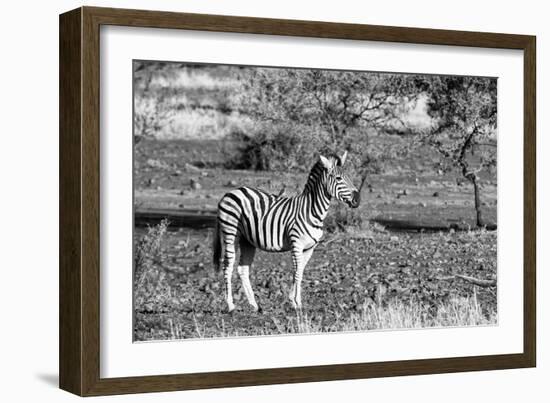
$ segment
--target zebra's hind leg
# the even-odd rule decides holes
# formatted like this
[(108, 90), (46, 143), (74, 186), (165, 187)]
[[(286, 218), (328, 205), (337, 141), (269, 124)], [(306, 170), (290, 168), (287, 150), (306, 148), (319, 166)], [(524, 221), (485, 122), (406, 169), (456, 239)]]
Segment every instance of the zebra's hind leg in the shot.
[(237, 270), (241, 280), (244, 291), (248, 301), (255, 311), (261, 311), (261, 310), (255, 299), (254, 293), (250, 282), (249, 275), (250, 267), (252, 264), (255, 254), (255, 247), (243, 238), (241, 238), (239, 243), (240, 249), (240, 253), (239, 264)]
[(235, 309), (232, 292), (232, 277), (233, 269), (235, 261), (235, 240), (236, 236), (222, 233), (224, 246), (223, 267), (225, 283), (226, 299), (229, 314)]

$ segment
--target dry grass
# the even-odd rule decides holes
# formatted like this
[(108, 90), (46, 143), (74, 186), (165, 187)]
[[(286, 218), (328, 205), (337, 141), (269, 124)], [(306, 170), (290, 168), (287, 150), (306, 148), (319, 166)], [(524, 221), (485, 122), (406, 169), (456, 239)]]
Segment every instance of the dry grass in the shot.
[[(439, 256), (434, 260), (435, 270), (426, 267), (415, 273), (406, 273), (386, 268), (386, 275), (379, 276), (369, 275), (361, 282), (361, 270), (332, 268), (325, 267), (348, 260), (326, 260), (328, 256), (321, 258), (311, 272), (316, 280), (310, 281), (310, 295), (302, 313), (298, 314), (289, 305), (286, 297), (288, 290), (284, 283), (275, 283), (276, 273), (272, 270), (254, 273), (258, 295), (266, 296), (266, 290), (274, 294), (264, 299), (264, 314), (250, 312), (236, 284), (235, 296), (243, 305), (232, 315), (224, 314), (223, 288), (219, 277), (201, 262), (186, 267), (184, 262), (194, 262), (209, 251), (209, 236), (198, 239), (167, 233), (168, 223), (164, 222), (151, 228), (136, 241), (134, 283), (134, 310), (137, 319), (134, 337), (138, 340), (148, 340), (297, 334), (453, 327), (492, 325), (497, 323), (497, 306), (488, 299), (488, 290), (460, 281), (450, 288), (454, 276), (445, 277), (446, 272), (440, 269), (440, 262), (449, 257)], [(467, 248), (495, 234), (483, 231), (434, 235), (426, 238), (422, 245), (441, 244)], [(354, 247), (361, 251), (361, 243), (387, 246), (380, 254), (394, 249), (397, 243), (387, 245), (386, 232), (374, 226), (353, 232)], [(323, 249), (348, 248), (350, 233), (335, 237), (333, 242), (323, 244)], [(175, 265), (170, 253), (176, 246), (183, 260)], [(261, 274), (269, 273), (271, 285), (266, 285)], [(361, 296), (354, 304), (353, 295), (358, 289)], [(332, 273), (337, 275), (326, 281), (325, 276)], [(326, 262), (325, 266), (319, 266), (320, 262)], [(410, 289), (402, 287), (410, 284)]]
[(315, 320), (308, 318), (307, 314), (302, 317), (298, 316), (294, 321), (294, 328), (297, 333), (310, 333), (344, 331), (357, 331), (394, 329), (408, 329), (474, 326), (496, 324), (497, 320), (496, 312), (491, 312), (489, 316), (484, 316), (475, 294), (471, 297), (455, 297), (441, 304), (434, 309), (416, 301), (404, 301), (397, 299), (390, 300), (387, 304), (377, 303), (370, 301), (364, 304), (360, 313), (353, 314), (346, 318), (338, 321), (329, 328), (324, 327), (321, 320)]
[(147, 233), (136, 242), (134, 254), (134, 311), (151, 311), (163, 301), (167, 301), (167, 294), (171, 294), (172, 290), (165, 272), (162, 268), (163, 253), (162, 244), (163, 239), (169, 224), (167, 220), (163, 220), (159, 225), (149, 227)]
[(160, 74), (154, 75), (150, 84), (152, 88), (189, 89), (199, 89), (214, 90), (226, 88), (234, 88), (240, 85), (239, 81), (229, 76), (222, 77), (213, 75), (211, 71), (202, 69), (198, 70), (191, 68), (180, 68), (172, 68)]
[(237, 130), (243, 130), (251, 123), (249, 118), (236, 112), (229, 114), (223, 113), (214, 109), (191, 109), (185, 108), (174, 112), (169, 122), (165, 125), (156, 133), (156, 138), (161, 139), (186, 139), (201, 138), (202, 140), (209, 139), (216, 139), (228, 137), (231, 133)]
[[(497, 314), (494, 310), (488, 315), (484, 315), (475, 295), (471, 297), (456, 297), (443, 304), (439, 305), (435, 310), (416, 301), (403, 301), (396, 298), (384, 304), (380, 301), (376, 303), (369, 301), (364, 303), (360, 312), (338, 317), (336, 321), (330, 321), (331, 325), (325, 325), (323, 317), (311, 315), (307, 313), (296, 313), (283, 322), (275, 317), (271, 317), (274, 326), (265, 326), (256, 330), (254, 335), (312, 334), (319, 333), (348, 332), (382, 330), (396, 330), (493, 325), (497, 324)], [(249, 336), (238, 331), (231, 332), (226, 330), (226, 321), (232, 321), (231, 317), (220, 319), (216, 326), (217, 332), (212, 331), (213, 327), (202, 323), (197, 317), (193, 315), (195, 334), (189, 335), (178, 322), (176, 317), (168, 319), (170, 326), (170, 339), (195, 338), (216, 338)]]
[(239, 92), (241, 84), (236, 78), (226, 72), (224, 67), (200, 69), (187, 68), (176, 65), (169, 65), (144, 74), (145, 78), (140, 76), (135, 81), (135, 111), (134, 122), (136, 136), (160, 139), (217, 139), (226, 137), (235, 130), (244, 130), (251, 120), (234, 109), (234, 99)]

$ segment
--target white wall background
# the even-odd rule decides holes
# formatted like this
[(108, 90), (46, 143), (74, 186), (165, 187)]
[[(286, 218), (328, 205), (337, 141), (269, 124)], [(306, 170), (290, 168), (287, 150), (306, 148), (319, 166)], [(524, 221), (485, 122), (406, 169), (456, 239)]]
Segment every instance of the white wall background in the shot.
[[(0, 197), (0, 253), (0, 378), (2, 382), (0, 392), (3, 402), (28, 401), (53, 402), (76, 401), (75, 397), (57, 389), (58, 340), (58, 14), (81, 5), (80, 1), (62, 0), (47, 2), (18, 0), (3, 3), (0, 41), (2, 54), (0, 65), (0, 175), (2, 182)], [(100, 399), (104, 401), (151, 401), (234, 402), (327, 401), (343, 400), (356, 401), (463, 402), (467, 400), (478, 401), (514, 402), (518, 401), (547, 402), (550, 396), (547, 381), (550, 371), (550, 318), (546, 307), (550, 306), (550, 277), (544, 270), (550, 264), (550, 253), (543, 248), (550, 240), (548, 212), (542, 208), (550, 203), (550, 187), (547, 179), (550, 168), (550, 140), (544, 134), (550, 132), (550, 118), (544, 112), (550, 109), (549, 77), (544, 73), (550, 71), (550, 27), (545, 2), (529, 0), (519, 2), (464, 0), (450, 2), (393, 0), (388, 2), (278, 0), (269, 2), (240, 0), (223, 1), (205, 0), (123, 0), (119, 1), (91, 1), (88, 5), (284, 18), (324, 20), (328, 21), (533, 34), (537, 35), (538, 105), (538, 336), (538, 365), (536, 369), (516, 370), (273, 386), (111, 397)]]

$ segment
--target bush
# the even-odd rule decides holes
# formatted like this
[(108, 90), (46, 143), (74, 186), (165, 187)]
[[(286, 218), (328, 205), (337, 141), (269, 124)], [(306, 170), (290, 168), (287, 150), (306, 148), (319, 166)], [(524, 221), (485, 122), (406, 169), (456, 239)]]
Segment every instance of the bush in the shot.
[(259, 124), (249, 132), (238, 130), (232, 132), (231, 137), (236, 143), (240, 144), (233, 153), (229, 154), (229, 158), (226, 167), (230, 169), (250, 169), (264, 171), (270, 170), (279, 171), (299, 170), (304, 172), (309, 170), (319, 151), (323, 149), (325, 134), (313, 128), (306, 126), (297, 126), (290, 124)]
[(166, 274), (162, 267), (162, 263), (164, 259), (164, 251), (162, 245), (163, 239), (169, 224), (168, 220), (164, 219), (160, 224), (148, 228), (148, 232), (139, 239), (136, 243), (134, 255), (134, 311), (153, 311), (158, 301), (164, 299), (166, 295), (171, 292), (170, 287), (167, 281)]
[(350, 228), (361, 228), (366, 220), (364, 220), (360, 209), (353, 209), (341, 203), (338, 203), (330, 208), (329, 212), (324, 221), (324, 230), (330, 233), (345, 231)]
[(164, 97), (145, 96), (136, 96), (134, 107), (134, 139), (136, 143), (140, 142), (143, 138), (155, 138), (164, 127), (166, 127), (174, 116), (174, 112), (167, 104)]

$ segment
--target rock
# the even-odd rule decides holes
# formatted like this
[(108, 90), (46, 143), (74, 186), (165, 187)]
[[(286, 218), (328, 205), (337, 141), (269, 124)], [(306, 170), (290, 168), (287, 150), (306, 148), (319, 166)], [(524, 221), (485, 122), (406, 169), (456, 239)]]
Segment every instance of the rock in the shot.
[(421, 202), (418, 204), (420, 207), (425, 207), (423, 208), (427, 207), (427, 204), (423, 202)]
[(202, 185), (196, 180), (195, 179), (191, 179), (190, 182), (190, 187), (194, 190), (198, 190), (202, 189)]
[(201, 171), (201, 176), (204, 177), (208, 177), (209, 175), (209, 173), (205, 171), (203, 171), (202, 173)]
[(438, 193), (437, 191), (433, 193), (433, 197), (439, 197), (440, 196), (439, 191)]
[(165, 169), (169, 168), (167, 164), (164, 162), (159, 160), (153, 159), (148, 159), (146, 162), (147, 165), (152, 168), (163, 169)]
[(185, 163), (184, 167), (186, 171), (193, 172), (199, 172), (200, 170), (201, 169), (191, 164), (187, 163)]
[(237, 186), (237, 182), (234, 180), (229, 180), (231, 181), (227, 182), (226, 186), (229, 187), (235, 187)]

